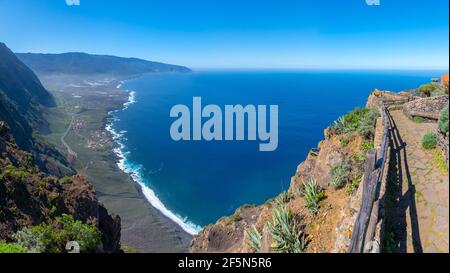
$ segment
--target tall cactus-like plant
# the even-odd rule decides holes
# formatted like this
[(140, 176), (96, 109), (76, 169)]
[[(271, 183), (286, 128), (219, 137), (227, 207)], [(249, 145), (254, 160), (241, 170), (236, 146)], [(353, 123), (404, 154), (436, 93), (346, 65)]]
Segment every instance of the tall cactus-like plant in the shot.
[(303, 228), (298, 220), (292, 212), (293, 211), (289, 208), (285, 206), (283, 207), (278, 207), (273, 209), (272, 214), (272, 220), (266, 224), (270, 232), (273, 242), (271, 246), (273, 250), (283, 253), (301, 253), (305, 251), (306, 245), (306, 237), (304, 233)]
[(247, 234), (247, 242), (251, 249), (255, 251), (255, 252), (259, 252), (261, 251), (262, 241), (262, 236), (261, 234), (255, 226), (254, 225), (246, 232)]
[(318, 212), (319, 208), (319, 204), (321, 200), (326, 196), (321, 188), (313, 178), (310, 178), (308, 182), (305, 185), (305, 189), (304, 193), (305, 199), (305, 204), (311, 214), (315, 214)]

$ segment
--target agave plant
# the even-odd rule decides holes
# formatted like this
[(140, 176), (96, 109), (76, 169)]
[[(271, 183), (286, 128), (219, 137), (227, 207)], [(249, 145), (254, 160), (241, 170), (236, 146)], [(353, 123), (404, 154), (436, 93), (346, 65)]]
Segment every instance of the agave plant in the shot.
[(303, 231), (302, 227), (290, 208), (285, 206), (281, 207), (273, 208), (272, 215), (272, 220), (266, 224), (273, 240), (273, 242), (271, 246), (275, 251), (283, 253), (300, 253), (304, 252), (306, 245), (306, 237)]
[(340, 134), (344, 132), (346, 127), (346, 121), (344, 117), (342, 116), (341, 116), (333, 123), (332, 128), (337, 134)]
[(338, 189), (343, 187), (349, 180), (351, 175), (351, 171), (352, 169), (351, 164), (348, 160), (344, 160), (332, 166), (330, 170), (331, 174), (332, 182), (331, 180), (331, 185), (334, 189)]
[(262, 236), (256, 227), (254, 225), (246, 232), (247, 234), (247, 242), (250, 247), (256, 252), (260, 252), (261, 250), (262, 240)]
[(297, 197), (303, 197), (305, 192), (305, 187), (304, 183), (300, 183), (295, 189), (294, 192), (294, 196)]
[(324, 198), (324, 193), (320, 186), (316, 184), (318, 183), (312, 178), (310, 178), (308, 182), (305, 185), (304, 193), (305, 199), (305, 204), (309, 211), (313, 215), (317, 213), (319, 209), (319, 205), (320, 201)]

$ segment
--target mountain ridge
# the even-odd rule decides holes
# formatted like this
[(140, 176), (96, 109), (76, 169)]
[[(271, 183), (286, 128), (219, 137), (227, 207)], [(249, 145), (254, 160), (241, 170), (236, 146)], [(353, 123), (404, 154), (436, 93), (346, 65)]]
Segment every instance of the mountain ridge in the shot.
[(106, 74), (129, 75), (135, 75), (147, 73), (165, 73), (169, 72), (188, 73), (192, 71), (187, 67), (159, 62), (149, 61), (137, 58), (112, 56), (113, 55), (103, 55), (91, 54), (80, 52), (69, 52), (67, 53), (54, 54), (34, 53), (16, 53), (17, 57), (33, 70), (38, 73), (80, 74), (78, 75), (93, 74)]

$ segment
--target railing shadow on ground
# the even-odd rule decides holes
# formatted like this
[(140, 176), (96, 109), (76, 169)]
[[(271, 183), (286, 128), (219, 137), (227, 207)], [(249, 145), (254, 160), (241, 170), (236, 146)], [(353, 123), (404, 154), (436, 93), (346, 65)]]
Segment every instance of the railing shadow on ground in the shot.
[[(391, 156), (392, 164), (390, 164), (389, 181), (385, 195), (390, 195), (388, 198), (390, 203), (389, 205), (391, 209), (385, 220), (384, 233), (390, 233), (394, 236), (390, 236), (389, 251), (394, 252), (407, 253), (407, 241), (407, 217), (409, 216), (411, 227), (413, 248), (415, 253), (422, 253), (423, 251), (420, 235), (420, 231), (417, 213), (416, 199), (415, 201), (416, 191), (415, 186), (412, 181), (408, 161), (407, 144), (403, 141), (394, 119), (388, 111), (387, 113), (388, 119), (390, 124), (391, 132), (390, 136), (391, 150)], [(403, 195), (403, 186), (406, 178), (407, 188)], [(408, 207), (409, 209), (409, 215), (407, 215)], [(402, 167), (404, 165), (404, 172)]]
[[(348, 251), (350, 253), (381, 252), (385, 244), (385, 237), (393, 226), (396, 232), (392, 243), (395, 247), (391, 252), (407, 252), (407, 212), (409, 207), (409, 215), (411, 223), (413, 246), (416, 253), (423, 252), (421, 243), (415, 198), (415, 187), (411, 179), (406, 149), (406, 144), (402, 139), (395, 123), (387, 108), (386, 104), (382, 102), (380, 108), (382, 114), (383, 136), (379, 151), (373, 150), (367, 154), (366, 159), (361, 206), (354, 225), (351, 241)], [(386, 202), (391, 202), (388, 206), (394, 209), (388, 212), (390, 217), (386, 217)], [(403, 180), (406, 179), (408, 188), (405, 194), (403, 194)], [(405, 174), (403, 174), (402, 162), (405, 167)]]

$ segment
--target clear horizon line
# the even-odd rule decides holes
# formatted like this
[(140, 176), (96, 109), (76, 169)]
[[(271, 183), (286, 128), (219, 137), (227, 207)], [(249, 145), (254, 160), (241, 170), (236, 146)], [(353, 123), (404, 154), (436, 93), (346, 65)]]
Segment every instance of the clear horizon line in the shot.
[(390, 68), (364, 67), (360, 68), (356, 67), (197, 67), (193, 66), (183, 65), (195, 71), (195, 70), (199, 71), (206, 70), (272, 70), (285, 71), (308, 70), (325, 70), (358, 71), (356, 70), (365, 71), (445, 71), (449, 72), (449, 67), (425, 68), (427, 67), (413, 68), (409, 68), (411, 67), (405, 68), (400, 67)]

